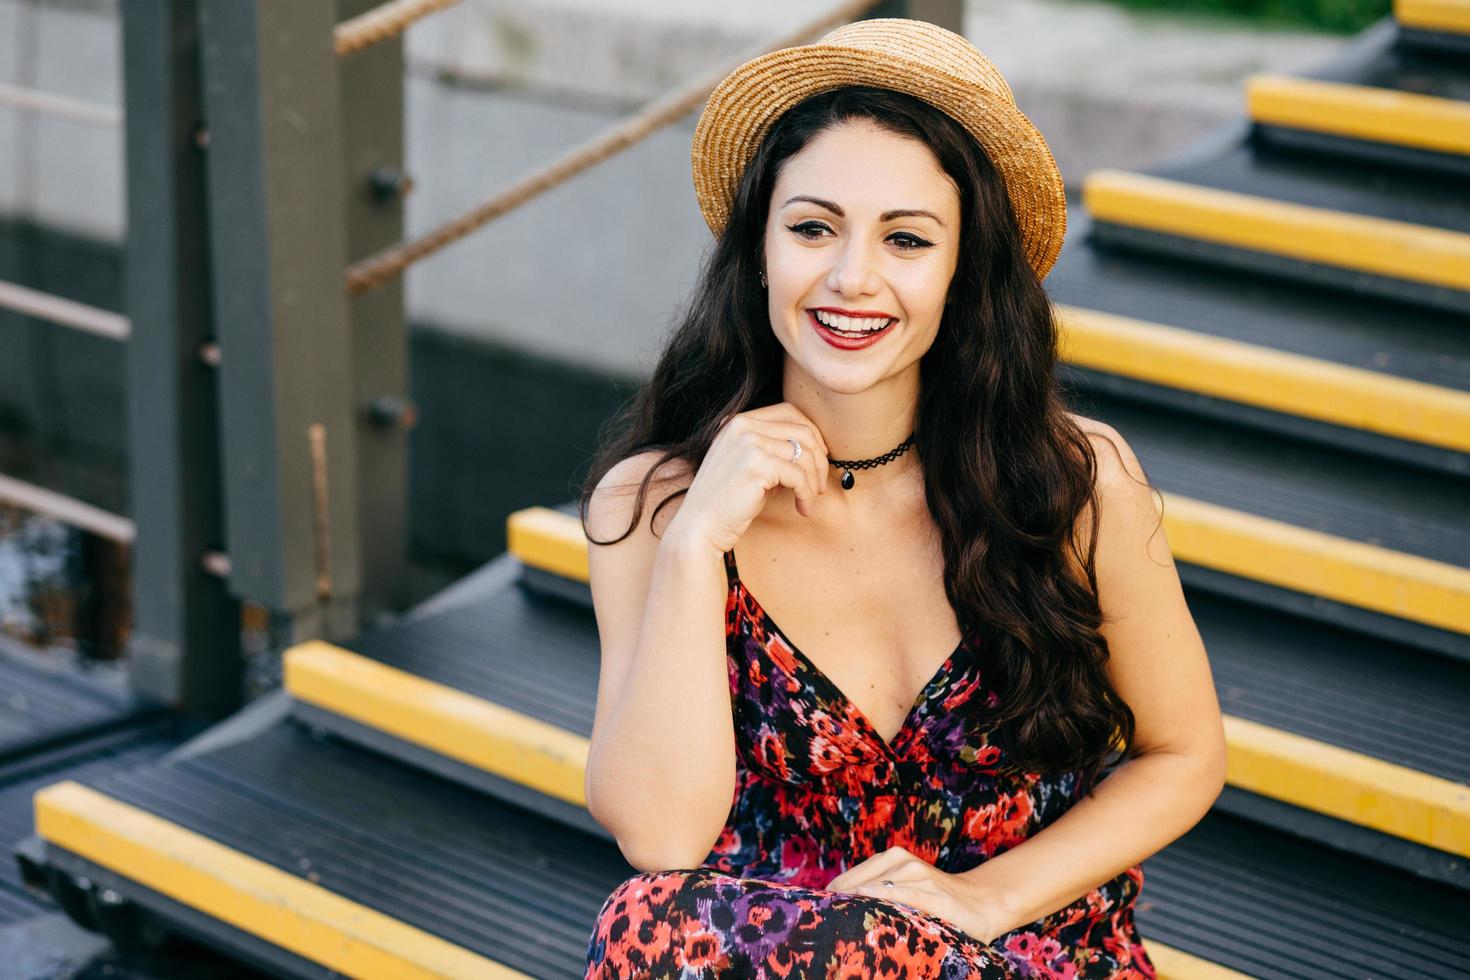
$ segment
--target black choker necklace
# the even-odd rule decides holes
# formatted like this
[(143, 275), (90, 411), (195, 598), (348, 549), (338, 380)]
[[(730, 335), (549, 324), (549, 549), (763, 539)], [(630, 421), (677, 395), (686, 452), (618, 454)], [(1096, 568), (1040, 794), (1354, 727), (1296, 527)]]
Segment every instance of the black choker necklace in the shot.
[(915, 441), (912, 433), (904, 442), (894, 449), (880, 456), (866, 460), (845, 461), (828, 458), (830, 465), (842, 467), (844, 471), (841, 481), (841, 485), (844, 490), (850, 490), (855, 484), (854, 469), (860, 469), (872, 467), (884, 464), (896, 458), (904, 452)]

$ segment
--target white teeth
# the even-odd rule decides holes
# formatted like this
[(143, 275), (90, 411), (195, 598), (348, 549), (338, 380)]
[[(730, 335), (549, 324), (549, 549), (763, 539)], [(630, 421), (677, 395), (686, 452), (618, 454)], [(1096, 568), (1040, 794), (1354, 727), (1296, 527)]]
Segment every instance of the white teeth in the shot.
[(813, 312), (818, 321), (834, 329), (851, 333), (864, 334), (873, 332), (883, 328), (891, 322), (891, 318), (867, 317), (849, 317), (818, 310)]

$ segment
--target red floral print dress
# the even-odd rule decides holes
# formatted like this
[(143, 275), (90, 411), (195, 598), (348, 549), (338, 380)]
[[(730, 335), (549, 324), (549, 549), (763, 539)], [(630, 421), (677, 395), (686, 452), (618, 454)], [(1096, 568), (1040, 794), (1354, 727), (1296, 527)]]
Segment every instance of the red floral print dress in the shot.
[(698, 868), (637, 874), (619, 885), (600, 909), (588, 947), (586, 978), (678, 977), (823, 978), (1156, 978), (1133, 919), (1144, 878), (1137, 864), (1061, 909), (984, 943), (945, 920), (896, 901), (823, 889), (845, 869), (898, 844), (945, 872), (961, 873), (1022, 842), (1060, 816), (1079, 799), (1075, 773), (1046, 779), (1008, 767), (973, 707), (995, 704), (982, 651), (964, 639), (923, 688), (891, 744), (821, 670), (792, 645), (739, 579), (733, 550), (724, 555), (729, 584), (726, 612), (727, 659), (737, 744), (737, 785), (729, 817), (712, 851)]

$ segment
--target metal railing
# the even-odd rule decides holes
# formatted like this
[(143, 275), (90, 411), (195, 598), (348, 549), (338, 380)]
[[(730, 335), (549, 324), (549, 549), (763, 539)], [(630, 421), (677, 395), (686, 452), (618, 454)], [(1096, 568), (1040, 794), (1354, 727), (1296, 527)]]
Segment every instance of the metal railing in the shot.
[(0, 474), (0, 501), (23, 508), (35, 514), (54, 519), (119, 544), (131, 544), (137, 535), (133, 520), (103, 510), (70, 496)]
[(114, 107), (32, 88), (0, 83), (0, 106), (37, 113), (74, 122), (113, 128), (122, 124), (122, 113)]
[(126, 340), (131, 330), (129, 321), (126, 316), (4, 281), (0, 281), (0, 308), (60, 325), (120, 341)]

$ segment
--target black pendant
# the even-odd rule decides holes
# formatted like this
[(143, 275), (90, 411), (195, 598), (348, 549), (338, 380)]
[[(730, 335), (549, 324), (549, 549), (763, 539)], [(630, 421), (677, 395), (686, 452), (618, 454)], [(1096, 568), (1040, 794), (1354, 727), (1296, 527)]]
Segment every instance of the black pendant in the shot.
[(844, 490), (850, 490), (855, 484), (855, 478), (852, 470), (845, 470), (841, 479), (841, 485)]

